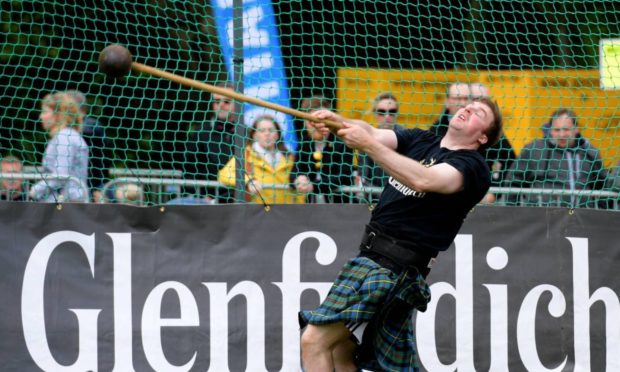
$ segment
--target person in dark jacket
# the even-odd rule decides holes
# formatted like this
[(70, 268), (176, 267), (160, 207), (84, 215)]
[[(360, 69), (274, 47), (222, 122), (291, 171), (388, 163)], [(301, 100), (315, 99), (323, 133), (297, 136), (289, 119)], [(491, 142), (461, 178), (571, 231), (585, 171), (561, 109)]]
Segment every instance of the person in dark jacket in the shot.
[[(229, 98), (215, 93), (212, 95), (211, 108), (212, 114), (209, 120), (203, 123), (188, 136), (188, 140), (184, 173), (184, 178), (191, 180), (200, 180), (217, 181), (218, 171), (234, 156), (236, 135), (235, 130), (237, 125), (242, 125), (242, 143), (245, 143), (245, 136), (247, 129), (244, 124), (239, 122), (237, 113), (235, 111), (234, 102)], [(185, 188), (186, 193), (212, 197), (216, 194), (214, 188)], [(217, 201), (223, 203), (233, 201), (233, 190), (220, 189)], [(234, 89), (233, 85), (229, 83), (221, 83), (216, 85), (221, 88)]]
[[(294, 167), (290, 177), (293, 187), (299, 192), (307, 195), (306, 202), (311, 203), (345, 203), (350, 201), (349, 195), (338, 190), (340, 186), (353, 186), (353, 151), (345, 145), (342, 141), (332, 134), (325, 136), (320, 131), (316, 130), (311, 122), (305, 120), (303, 134), (297, 150)], [(331, 104), (327, 98), (319, 95), (314, 95), (303, 100), (301, 109), (310, 113), (323, 109), (331, 109)]]
[[(579, 135), (579, 128), (577, 124), (577, 116), (573, 110), (565, 108), (560, 108), (553, 113), (550, 120), (549, 137), (538, 139), (526, 145), (508, 173), (505, 186), (519, 188), (536, 188), (563, 191), (567, 193), (523, 195), (522, 200), (527, 204), (533, 205), (579, 207), (594, 207), (598, 202), (587, 195), (580, 195), (579, 190), (600, 190), (606, 187), (608, 175), (597, 149)], [(517, 196), (512, 196), (507, 198), (509, 202), (517, 202)]]

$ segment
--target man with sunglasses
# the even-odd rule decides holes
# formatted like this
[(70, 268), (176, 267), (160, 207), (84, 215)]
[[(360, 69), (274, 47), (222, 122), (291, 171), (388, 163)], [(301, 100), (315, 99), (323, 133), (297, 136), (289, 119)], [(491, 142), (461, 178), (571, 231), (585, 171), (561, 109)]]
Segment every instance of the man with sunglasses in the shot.
[[(401, 127), (397, 123), (399, 109), (399, 105), (396, 97), (390, 92), (382, 92), (374, 98), (372, 107), (377, 128), (393, 130)], [(381, 167), (377, 166), (371, 158), (365, 154), (360, 153), (358, 160), (358, 173), (362, 186), (383, 188), (387, 179), (385, 173)]]
[(399, 106), (396, 97), (390, 92), (382, 92), (373, 100), (373, 111), (378, 128), (383, 129), (394, 129), (396, 125), (399, 111)]

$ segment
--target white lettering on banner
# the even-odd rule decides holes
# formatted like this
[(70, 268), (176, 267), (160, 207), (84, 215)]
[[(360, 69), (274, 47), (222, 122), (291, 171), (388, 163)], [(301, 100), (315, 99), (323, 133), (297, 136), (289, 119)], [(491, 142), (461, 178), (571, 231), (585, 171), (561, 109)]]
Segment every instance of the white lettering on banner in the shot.
[(539, 357), (536, 341), (536, 330), (535, 325), (537, 306), (541, 296), (544, 292), (549, 292), (552, 296), (547, 308), (550, 315), (554, 317), (558, 318), (564, 314), (566, 309), (566, 299), (560, 290), (554, 286), (545, 284), (543, 285), (538, 285), (528, 292), (520, 308), (517, 323), (517, 341), (519, 352), (523, 364), (528, 371), (562, 371), (567, 361), (567, 357), (554, 369), (549, 369), (545, 367)]
[[(455, 241), (455, 285), (440, 281), (431, 286), (432, 298), (427, 311), (416, 315), (416, 338), (423, 341), (417, 344), (420, 361), (429, 371), (474, 371), (473, 235), (458, 234)], [(34, 363), (42, 369), (55, 371), (84, 370), (98, 371), (98, 319), (101, 309), (67, 309), (77, 317), (78, 348), (75, 363), (63, 366), (55, 360), (47, 338), (44, 307), (46, 270), (51, 256), (60, 244), (74, 243), (87, 259), (93, 279), (95, 274), (95, 234), (87, 235), (72, 231), (58, 231), (42, 238), (33, 249), (25, 267), (21, 298), (21, 315), (25, 343)], [(606, 366), (608, 371), (620, 371), (620, 326), (620, 302), (616, 293), (609, 287), (590, 289), (588, 239), (568, 237), (571, 247), (573, 267), (574, 358), (576, 371), (589, 371), (591, 367), (590, 332), (591, 307), (600, 304), (605, 306)], [(209, 294), (210, 316), (208, 327), (210, 335), (209, 371), (228, 370), (229, 303), (236, 297), (243, 296), (247, 304), (247, 370), (266, 371), (265, 295), (260, 285), (252, 281), (242, 281), (230, 287), (226, 282), (202, 282)], [(299, 370), (299, 329), (296, 316), (304, 293), (309, 290), (318, 293), (321, 300), (326, 298), (331, 282), (301, 282), (301, 248), (309, 238), (317, 241), (315, 262), (323, 266), (334, 264), (338, 250), (332, 237), (317, 231), (306, 231), (293, 236), (287, 243), (282, 254), (282, 281), (272, 283), (280, 289), (282, 296), (282, 371)], [(174, 366), (166, 359), (161, 336), (162, 327), (200, 327), (199, 310), (195, 296), (187, 286), (175, 280), (157, 284), (147, 295), (141, 315), (141, 342), (147, 362), (155, 370), (187, 371), (195, 367), (200, 345), (196, 345), (193, 354), (184, 365)], [(108, 233), (113, 245), (114, 371), (133, 371), (132, 268), (132, 238), (130, 233)], [(567, 314), (567, 303), (571, 302), (558, 287), (543, 282), (529, 290), (520, 305), (516, 321), (516, 341), (521, 362), (526, 369), (540, 371), (560, 371), (567, 367), (570, 354), (550, 367), (543, 364), (537, 349), (535, 320), (541, 299), (551, 295), (546, 311), (557, 319)], [(508, 284), (483, 284), (489, 295), (490, 312), (491, 370), (508, 370)], [(442, 364), (436, 349), (436, 314), (444, 294), (455, 299), (456, 355), (452, 364)], [(180, 311), (178, 318), (161, 318), (161, 302), (166, 291), (173, 291), (178, 298)], [(508, 255), (502, 247), (493, 247), (487, 253), (487, 265), (496, 272), (505, 269), (508, 263)]]
[(97, 320), (100, 309), (68, 309), (76, 315), (78, 320), (79, 340), (77, 361), (70, 365), (61, 365), (55, 359), (50, 350), (47, 337), (44, 312), (44, 285), (48, 262), (55, 249), (63, 243), (76, 243), (84, 253), (88, 261), (91, 272), (94, 278), (95, 248), (95, 234), (87, 235), (71, 231), (58, 231), (43, 238), (33, 249), (25, 268), (21, 297), (22, 324), (26, 346), (34, 362), (42, 369), (48, 371), (97, 371)]
[(313, 231), (308, 231), (296, 235), (289, 240), (284, 249), (282, 263), (282, 282), (273, 284), (279, 287), (282, 293), (283, 313), (282, 319), (283, 359), (282, 371), (299, 371), (300, 346), (299, 341), (299, 327), (297, 315), (300, 308), (300, 299), (305, 290), (314, 290), (319, 294), (321, 301), (325, 299), (332, 283), (314, 282), (301, 282), (301, 247), (303, 242), (308, 239), (315, 239), (319, 242), (314, 260), (321, 265), (326, 266), (333, 263), (337, 256), (337, 246), (333, 239), (324, 233)]
[[(162, 345), (161, 332), (161, 327), (191, 327), (199, 325), (199, 318), (197, 305), (194, 297), (191, 291), (181, 283), (173, 281), (158, 284), (149, 294), (145, 302), (142, 317), (141, 329), (142, 333), (143, 347), (145, 355), (151, 366), (155, 366), (156, 370), (167, 371), (189, 371), (192, 367), (195, 361), (197, 353), (195, 351), (190, 361), (183, 365), (177, 366), (170, 364), (166, 359)], [(167, 290), (175, 292), (179, 298), (180, 318), (161, 318), (161, 304), (164, 295)]]
[[(431, 285), (431, 300), (425, 312), (417, 312), (416, 327), (416, 339), (425, 341), (417, 343), (419, 359), (428, 371), (453, 371), (457, 370), (474, 371), (473, 352), (473, 277), (472, 254), (473, 248), (472, 235), (459, 234), (455, 239), (455, 262), (460, 263), (455, 266), (456, 278), (454, 287), (445, 282), (439, 282)], [(445, 295), (453, 296), (456, 303), (456, 359), (452, 364), (444, 365), (440, 360), (436, 349), (435, 326), (435, 315), (440, 298)]]
[[(45, 273), (48, 261), (54, 249), (63, 242), (75, 242), (85, 251), (94, 278), (95, 237), (68, 231), (63, 231), (46, 236), (34, 248), (26, 267), (22, 292), (22, 314), (24, 333), (29, 352), (38, 366), (45, 370), (97, 370), (97, 318), (101, 309), (70, 309), (77, 315), (79, 338), (78, 360), (72, 366), (62, 366), (55, 361), (49, 348), (45, 331), (43, 302)], [(228, 303), (236, 296), (243, 295), (248, 303), (247, 338), (248, 361), (247, 370), (266, 371), (265, 354), (265, 302), (263, 292), (256, 282), (244, 281), (237, 284), (227, 293), (227, 283), (202, 283), (210, 292), (210, 332), (211, 336), (210, 371), (228, 370)], [(282, 291), (283, 309), (283, 370), (299, 370), (299, 334), (296, 314), (299, 309), (302, 292), (313, 289), (324, 300), (331, 284), (320, 282), (301, 283), (300, 252), (302, 243), (307, 239), (317, 239), (318, 246), (315, 258), (320, 265), (332, 264), (337, 256), (336, 244), (328, 235), (319, 232), (311, 231), (298, 234), (289, 240), (283, 252), (283, 281), (273, 283)], [(143, 308), (141, 327), (143, 347), (147, 361), (156, 370), (179, 371), (191, 370), (197, 355), (197, 351), (185, 365), (175, 367), (166, 360), (161, 340), (161, 327), (199, 326), (198, 310), (194, 296), (188, 288), (180, 283), (169, 281), (157, 285), (148, 295)], [(115, 359), (114, 371), (133, 371), (131, 273), (131, 233), (110, 233), (113, 245)], [(179, 299), (181, 314), (178, 319), (160, 319), (161, 303), (164, 293), (169, 290), (175, 291)]]
[(606, 323), (606, 364), (607, 371), (620, 371), (620, 327), (617, 322), (620, 317), (620, 301), (612, 289), (605, 287), (597, 288), (590, 297), (589, 278), (588, 240), (584, 238), (567, 237), (573, 249), (573, 291), (574, 311), (575, 371), (590, 371), (590, 309), (598, 300), (605, 305)]
[[(269, 69), (273, 67), (273, 57), (271, 52), (267, 52), (256, 55), (248, 57), (249, 58), (244, 59), (244, 74), (250, 74), (259, 71), (263, 69)], [(279, 86), (276, 81), (277, 92), (279, 96)]]
[(113, 274), (114, 312), (115, 362), (113, 371), (118, 372), (134, 372), (133, 359), (133, 347), (132, 300), (131, 296), (132, 292), (131, 282), (132, 278), (132, 262), (131, 258), (132, 242), (130, 233), (108, 233), (107, 235), (111, 238), (113, 245), (113, 261), (114, 267)]
[[(490, 344), (493, 345), (493, 352), (490, 357), (490, 371), (509, 371), (508, 360), (508, 294), (507, 285), (503, 284), (482, 284), (488, 289), (490, 300), (490, 323), (491, 327)], [(495, 247), (490, 249), (487, 255), (487, 263), (490, 268), (498, 271), (504, 269), (508, 262), (508, 257), (506, 251), (500, 247)]]
[[(254, 48), (265, 47), (269, 45), (269, 34), (266, 30), (257, 28), (257, 24), (263, 19), (264, 15), (263, 9), (259, 6), (255, 6), (244, 11), (242, 17), (243, 21), (243, 41), (244, 47)], [(230, 20), (226, 25), (229, 45), (233, 48), (234, 40), (234, 20)]]
[(228, 321), (229, 313), (228, 304), (236, 295), (243, 295), (247, 302), (247, 371), (267, 371), (265, 360), (265, 302), (263, 292), (257, 283), (250, 281), (243, 281), (234, 286), (230, 293), (226, 292), (227, 283), (202, 283), (210, 292), (210, 331), (211, 335), (209, 371), (217, 372), (230, 370), (228, 363)]
[[(432, 371), (454, 371), (459, 370), (474, 371), (473, 358), (473, 288), (472, 236), (459, 234), (455, 240), (455, 262), (459, 263), (455, 268), (456, 278), (454, 287), (445, 282), (437, 282), (431, 286), (432, 299), (426, 312), (416, 314), (416, 339), (425, 341), (417, 344), (420, 360), (426, 369)], [(590, 297), (589, 290), (588, 247), (586, 238), (568, 238), (571, 244), (573, 268), (574, 338), (575, 371), (590, 371), (590, 308), (597, 302), (602, 302), (606, 309), (606, 367), (608, 371), (620, 371), (620, 328), (617, 323), (620, 318), (620, 302), (615, 292), (607, 287), (597, 288)], [(567, 299), (558, 287), (547, 284), (541, 284), (531, 289), (524, 298), (519, 310), (517, 322), (517, 344), (522, 363), (529, 371), (562, 371), (567, 365), (568, 355), (552, 370), (545, 366), (540, 359), (535, 338), (536, 332), (535, 320), (540, 298), (545, 293), (551, 293), (551, 298), (547, 310), (551, 316), (558, 318), (566, 314)], [(487, 288), (490, 298), (491, 346), (491, 363), (490, 370), (508, 370), (508, 305), (507, 286), (503, 284), (482, 284)], [(456, 304), (456, 360), (447, 366), (440, 361), (436, 349), (435, 326), (435, 316), (440, 298), (446, 294), (454, 297)], [(493, 270), (503, 270), (509, 261), (505, 250), (499, 247), (493, 247), (487, 255), (487, 263)]]

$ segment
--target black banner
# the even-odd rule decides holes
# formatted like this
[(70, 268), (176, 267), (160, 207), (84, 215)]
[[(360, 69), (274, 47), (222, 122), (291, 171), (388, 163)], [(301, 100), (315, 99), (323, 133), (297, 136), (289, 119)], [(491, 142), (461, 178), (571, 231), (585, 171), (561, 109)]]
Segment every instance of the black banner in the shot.
[[(297, 310), (317, 306), (343, 263), (356, 253), (363, 227), (371, 214), (364, 205), (298, 205), (274, 206), (268, 211), (257, 205), (173, 206), (145, 208), (115, 205), (63, 205), (60, 209), (51, 204), (0, 203), (0, 298), (0, 354), (3, 370), (92, 371), (300, 371)], [(415, 317), (421, 364), (429, 371), (521, 371), (620, 370), (620, 281), (614, 271), (620, 262), (620, 244), (617, 239), (620, 216), (617, 212), (505, 207), (476, 207), (448, 252), (442, 253), (429, 277), (433, 298), (428, 310)]]

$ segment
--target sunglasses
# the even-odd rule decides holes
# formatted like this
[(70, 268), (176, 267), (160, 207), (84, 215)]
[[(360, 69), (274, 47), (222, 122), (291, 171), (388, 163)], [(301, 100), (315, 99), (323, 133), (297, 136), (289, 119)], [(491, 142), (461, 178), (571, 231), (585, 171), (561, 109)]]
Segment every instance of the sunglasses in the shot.
[(389, 110), (383, 109), (376, 109), (375, 112), (376, 115), (386, 116), (389, 115), (397, 115), (398, 113), (398, 109), (396, 108), (392, 108), (394, 109), (387, 109)]

